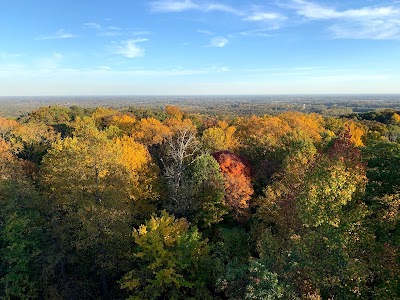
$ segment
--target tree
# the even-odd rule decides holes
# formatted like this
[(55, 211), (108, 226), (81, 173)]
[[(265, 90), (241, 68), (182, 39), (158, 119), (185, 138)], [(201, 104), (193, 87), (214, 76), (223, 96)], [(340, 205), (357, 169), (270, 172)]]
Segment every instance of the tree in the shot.
[(133, 138), (137, 141), (144, 144), (149, 146), (152, 145), (161, 144), (168, 138), (173, 134), (169, 127), (163, 124), (158, 120), (154, 118), (144, 118), (137, 122), (133, 129), (132, 134)]
[(266, 116), (260, 117), (252, 116), (251, 118), (239, 119), (237, 127), (237, 135), (239, 139), (241, 147), (241, 151), (246, 155), (246, 157), (256, 164), (264, 160), (273, 158), (275, 150), (280, 146), (281, 137), (288, 133), (291, 129), (288, 123), (280, 118), (276, 117)]
[(224, 180), (218, 163), (211, 155), (204, 154), (197, 157), (194, 163), (192, 164), (189, 177), (191, 178), (190, 188), (192, 192), (193, 202), (195, 209), (194, 221), (202, 227), (209, 227), (213, 224), (220, 222), (223, 216), (228, 213), (229, 208), (225, 202), (224, 195)]
[(134, 117), (124, 114), (125, 115), (117, 116), (119, 115), (112, 116), (111, 126), (112, 125), (116, 126), (126, 135), (132, 134), (131, 133), (132, 131), (136, 120)]
[(317, 142), (321, 141), (323, 134), (325, 130), (323, 126), (323, 119), (321, 115), (315, 114), (304, 114), (297, 112), (286, 112), (278, 116), (279, 118), (287, 122), (288, 125), (293, 129), (303, 132)]
[(41, 255), (44, 250), (42, 229), (43, 221), (35, 207), (40, 198), (24, 171), (24, 162), (18, 159), (12, 154), (10, 146), (0, 138), (0, 298), (9, 299), (37, 299), (43, 289), (39, 281), (42, 277), (41, 270)]
[(7, 142), (11, 148), (13, 154), (19, 157), (37, 164), (39, 164), (43, 156), (49, 148), (51, 143), (58, 138), (52, 128), (44, 124), (32, 122), (27, 124), (20, 124), (16, 121), (0, 118), (0, 138)]
[(151, 164), (150, 156), (145, 147), (127, 136), (120, 138), (109, 140), (106, 133), (97, 129), (92, 119), (77, 120), (73, 137), (68, 137), (53, 144), (52, 148), (44, 158), (41, 173), (41, 178), (50, 200), (52, 221), (53, 226), (52, 233), (60, 244), (60, 252), (65, 256), (66, 264), (75, 265), (80, 262), (81, 271), (77, 274), (68, 274), (79, 281), (86, 280), (94, 267), (97, 271), (97, 277), (105, 297), (109, 296), (108, 277), (115, 276), (127, 267), (126, 260), (130, 245), (129, 236), (131, 227), (134, 221), (133, 216), (148, 216), (154, 209), (151, 201), (157, 196), (154, 190), (155, 173)]
[(312, 163), (302, 169), (296, 168), (293, 174), (286, 174), (282, 179), (266, 189), (265, 200), (260, 203), (259, 214), (266, 226), (263, 230), (264, 237), (259, 240), (261, 253), (261, 257), (273, 271), (284, 275), (285, 281), (294, 282), (299, 294), (320, 294), (322, 298), (335, 297), (356, 298), (360, 296), (366, 296), (367, 284), (370, 274), (368, 267), (368, 255), (365, 250), (372, 244), (372, 234), (365, 226), (368, 209), (361, 200), (366, 184), (365, 168), (361, 161), (360, 153), (354, 146), (348, 133), (344, 131), (335, 141), (326, 153), (319, 153)]
[(206, 129), (203, 133), (202, 138), (203, 147), (208, 150), (212, 152), (224, 150), (234, 151), (238, 145), (238, 141), (234, 135), (236, 130), (235, 126), (229, 126), (225, 121), (219, 121), (217, 126)]
[(113, 116), (114, 116), (118, 115), (118, 111), (112, 108), (109, 108), (97, 107), (91, 116), (99, 129), (103, 129), (111, 124), (113, 120)]
[(165, 111), (168, 117), (174, 119), (182, 120), (184, 113), (181, 111), (179, 107), (172, 105), (168, 105), (165, 107)]
[(227, 151), (221, 151), (219, 152), (213, 153), (213, 157), (216, 159), (220, 166), (221, 171), (224, 177), (225, 187), (225, 197), (227, 205), (231, 208), (233, 215), (236, 219), (240, 219), (246, 217), (249, 206), (249, 202), (254, 191), (251, 184), (250, 167), (239, 157), (234, 154)]
[(160, 217), (154, 216), (143, 225), (133, 231), (133, 237), (137, 246), (134, 255), (137, 261), (138, 267), (125, 275), (121, 281), (121, 286), (131, 292), (129, 299), (199, 299), (210, 298), (205, 288), (205, 282), (203, 277), (205, 260), (208, 255), (208, 251), (207, 240), (202, 240), (201, 235), (195, 227), (190, 228), (188, 222), (184, 219), (176, 219), (163, 210)]
[(279, 279), (278, 274), (271, 272), (260, 262), (256, 260), (251, 260), (249, 265), (250, 281), (246, 288), (246, 293), (244, 299), (252, 299), (256, 300), (261, 299), (269, 300), (284, 299), (296, 299), (297, 297), (291, 293), (290, 288), (286, 285), (281, 283)]
[(381, 141), (381, 142), (370, 144), (364, 151), (364, 156), (367, 162), (368, 169), (367, 174), (369, 181), (367, 188), (367, 194), (371, 199), (375, 196), (381, 196), (387, 194), (394, 194), (400, 192), (400, 170), (398, 167), (400, 164), (400, 145), (397, 143)]
[(348, 121), (344, 123), (345, 128), (348, 132), (350, 136), (350, 140), (356, 147), (360, 147), (364, 146), (363, 137), (366, 133), (366, 128), (359, 123), (355, 123), (354, 121)]
[(188, 167), (195, 162), (195, 155), (198, 150), (198, 141), (196, 137), (196, 133), (191, 126), (186, 127), (182, 127), (166, 139), (164, 156), (161, 160), (164, 168), (164, 176), (166, 179), (169, 196), (166, 205), (169, 211), (180, 217), (187, 217), (192, 215), (195, 209), (194, 205), (190, 196), (190, 191), (188, 191), (189, 183), (187, 176)]
[(374, 275), (374, 288), (373, 293), (376, 298), (396, 299), (400, 297), (400, 284), (399, 280), (400, 276), (400, 209), (400, 174), (398, 166), (400, 162), (400, 145), (397, 143), (381, 141), (367, 146), (363, 153), (367, 164), (367, 170), (368, 184), (367, 184), (365, 201), (372, 213), (369, 219), (369, 226), (374, 232), (376, 237), (375, 241), (373, 254), (371, 258)]

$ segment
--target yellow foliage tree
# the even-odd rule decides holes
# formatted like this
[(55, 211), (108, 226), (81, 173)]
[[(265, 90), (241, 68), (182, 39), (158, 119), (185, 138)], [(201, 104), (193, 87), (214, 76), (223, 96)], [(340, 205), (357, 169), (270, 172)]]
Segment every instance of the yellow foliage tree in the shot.
[(110, 124), (111, 125), (117, 126), (123, 133), (129, 135), (132, 131), (136, 120), (135, 118), (128, 115), (124, 115), (120, 116), (116, 115), (112, 117), (112, 120)]
[(236, 128), (233, 126), (229, 126), (227, 122), (223, 121), (219, 121), (216, 127), (212, 127), (207, 129), (203, 132), (202, 141), (204, 148), (208, 149), (212, 152), (223, 150), (235, 151), (235, 150), (238, 145), (238, 141), (235, 136)]
[(395, 112), (391, 118), (391, 123), (395, 124), (396, 125), (400, 125), (400, 115), (396, 113)]
[(118, 111), (113, 109), (114, 108), (108, 108), (98, 107), (94, 112), (91, 117), (95, 120), (96, 124), (99, 128), (103, 128), (109, 126), (113, 119), (113, 116), (118, 115), (119, 112)]
[(144, 118), (137, 122), (132, 131), (132, 135), (135, 140), (142, 143), (146, 145), (161, 144), (168, 137), (172, 134), (172, 132), (169, 127), (163, 124), (159, 120), (152, 118)]
[(196, 127), (191, 120), (192, 119), (183, 119), (183, 120), (175, 118), (170, 118), (165, 121), (164, 124), (169, 127), (172, 132), (172, 134), (177, 134), (182, 131), (186, 131), (197, 132), (197, 128)]
[[(92, 118), (77, 121), (75, 135), (55, 142), (43, 160), (41, 176), (43, 184), (45, 185), (52, 209), (55, 234), (62, 242), (63, 248), (76, 250), (77, 255), (92, 256), (102, 278), (116, 273), (119, 268), (123, 268), (123, 259), (129, 250), (129, 238), (134, 216), (147, 213), (146, 218), (152, 212), (150, 203), (156, 196), (153, 187), (156, 174), (149, 154), (145, 146), (126, 136), (112, 140), (108, 139), (106, 133), (97, 129)], [(73, 237), (67, 232), (74, 232)]]
[(321, 141), (322, 137), (321, 135), (326, 131), (323, 126), (324, 122), (323, 117), (317, 114), (305, 114), (298, 112), (286, 112), (278, 116), (279, 118), (287, 122), (288, 125), (293, 129), (303, 131), (307, 135), (314, 139), (313, 140), (318, 142)]
[(344, 125), (350, 136), (350, 142), (351, 142), (357, 147), (363, 147), (364, 145), (362, 138), (366, 133), (366, 128), (359, 123), (355, 123), (355, 122), (350, 120), (344, 123)]
[(257, 117), (259, 116), (253, 116), (250, 118), (243, 118), (238, 121), (238, 136), (241, 144), (249, 147), (262, 146), (275, 147), (279, 142), (282, 136), (291, 130), (291, 129), (287, 122), (281, 118), (269, 116)]
[(166, 113), (169, 117), (170, 118), (181, 120), (182, 120), (183, 116), (183, 112), (181, 111), (179, 107), (171, 105), (167, 105), (165, 108), (165, 111)]
[(50, 143), (57, 139), (59, 136), (55, 134), (54, 130), (50, 127), (44, 124), (32, 122), (25, 124), (21, 124), (13, 120), (6, 119), (0, 117), (0, 138), (1, 138), (8, 143), (13, 154), (28, 160), (39, 163), (43, 155), (50, 145)]

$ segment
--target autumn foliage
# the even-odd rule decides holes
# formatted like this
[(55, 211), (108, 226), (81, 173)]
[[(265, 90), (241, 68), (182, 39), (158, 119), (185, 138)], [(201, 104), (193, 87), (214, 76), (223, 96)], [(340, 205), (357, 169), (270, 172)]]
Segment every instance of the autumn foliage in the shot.
[(190, 113), (171, 105), (164, 108), (149, 109), (133, 107), (125, 109), (54, 106), (45, 107), (14, 120), (0, 117), (0, 299), (151, 299), (400, 299), (400, 111), (388, 110), (334, 117), (296, 112), (278, 112), (272, 115), (248, 116), (244, 115)]
[(216, 159), (220, 166), (221, 171), (224, 177), (225, 187), (225, 196), (227, 204), (231, 207), (235, 218), (240, 218), (246, 215), (249, 207), (249, 202), (254, 191), (253, 190), (251, 182), (250, 169), (249, 165), (242, 159), (238, 156), (227, 151), (221, 151), (213, 154), (213, 157)]

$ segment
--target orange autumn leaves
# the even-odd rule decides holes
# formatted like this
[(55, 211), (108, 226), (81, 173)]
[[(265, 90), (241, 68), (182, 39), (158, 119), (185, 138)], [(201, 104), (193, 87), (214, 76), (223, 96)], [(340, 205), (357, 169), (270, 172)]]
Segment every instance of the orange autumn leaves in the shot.
[(237, 219), (241, 219), (246, 217), (249, 206), (249, 202), (254, 191), (251, 183), (250, 168), (240, 157), (227, 151), (221, 151), (213, 154), (213, 156), (219, 164), (224, 177), (225, 189), (225, 198), (228, 205), (232, 208), (234, 217)]

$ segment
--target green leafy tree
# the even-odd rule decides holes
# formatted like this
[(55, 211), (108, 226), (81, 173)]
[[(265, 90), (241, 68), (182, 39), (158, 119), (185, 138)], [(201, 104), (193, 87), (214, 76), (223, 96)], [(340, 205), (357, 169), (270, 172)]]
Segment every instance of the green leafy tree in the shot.
[(391, 142), (379, 142), (367, 146), (364, 152), (364, 156), (368, 166), (367, 173), (368, 180), (365, 201), (372, 213), (369, 219), (369, 226), (374, 232), (376, 237), (374, 247), (374, 251), (371, 256), (372, 267), (374, 274), (374, 286), (373, 295), (377, 298), (395, 299), (400, 297), (400, 211), (400, 174), (399, 170), (400, 158), (400, 144)]
[(38, 194), (24, 172), (24, 163), (16, 158), (9, 150), (4, 141), (0, 141), (0, 299), (37, 299), (41, 294), (42, 286), (39, 281), (42, 277), (41, 270), (41, 256), (44, 249), (43, 241), (42, 224), (38, 211), (35, 210), (35, 205), (40, 199)]
[(260, 204), (260, 216), (268, 227), (262, 229), (264, 235), (259, 241), (260, 255), (270, 270), (279, 274), (288, 282), (294, 282), (298, 294), (305, 296), (321, 294), (322, 298), (337, 297), (357, 298), (367, 293), (367, 284), (370, 274), (368, 267), (368, 255), (365, 251), (371, 243), (372, 234), (365, 226), (365, 219), (368, 214), (368, 210), (361, 200), (365, 188), (366, 180), (365, 169), (361, 161), (360, 152), (354, 147), (347, 133), (342, 133), (336, 140), (326, 153), (320, 153), (308, 167), (292, 169), (291, 173), (284, 174), (281, 180), (266, 189), (266, 196)]
[(213, 224), (220, 222), (224, 215), (228, 213), (229, 209), (225, 202), (224, 195), (224, 181), (218, 162), (210, 155), (205, 154), (197, 157), (191, 168), (191, 172), (190, 172), (192, 196), (194, 198), (193, 202), (195, 206), (195, 213), (194, 220), (202, 227), (209, 227)]
[(130, 295), (129, 299), (200, 299), (209, 298), (208, 294), (205, 288), (204, 267), (204, 262), (208, 255), (208, 250), (207, 241), (202, 239), (200, 234), (195, 227), (190, 228), (188, 222), (184, 219), (176, 219), (163, 210), (160, 217), (154, 216), (143, 225), (133, 231), (133, 237), (137, 246), (135, 251), (134, 256), (137, 261), (137, 268), (127, 273), (121, 281), (121, 287), (130, 291)]
[(286, 285), (280, 282), (278, 274), (270, 272), (260, 261), (255, 260), (251, 260), (249, 266), (249, 275), (250, 279), (248, 284), (246, 288), (246, 293), (244, 299), (259, 300), (293, 299), (298, 299), (293, 293), (292, 295), (290, 288)]

